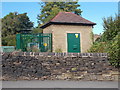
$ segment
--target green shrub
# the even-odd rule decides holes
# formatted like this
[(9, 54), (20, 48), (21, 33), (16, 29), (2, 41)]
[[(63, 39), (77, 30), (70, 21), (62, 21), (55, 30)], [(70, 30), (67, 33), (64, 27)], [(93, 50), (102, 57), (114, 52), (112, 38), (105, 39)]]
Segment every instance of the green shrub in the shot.
[(10, 36), (2, 37), (2, 45), (9, 46), (15, 46), (16, 44), (16, 35), (8, 35)]
[(30, 52), (40, 52), (40, 49), (36, 46), (35, 45), (31, 47), (27, 47), (27, 51)]
[(95, 53), (108, 53), (109, 57), (109, 61), (113, 66), (118, 67), (120, 66), (120, 34), (116, 35), (116, 36), (113, 40), (105, 42), (95, 42), (92, 46), (88, 51), (88, 52)]
[(112, 65), (116, 67), (119, 67), (120, 65), (120, 40), (119, 42), (120, 38), (120, 34), (118, 35), (110, 42), (109, 43), (107, 48), (107, 52), (109, 55), (109, 60)]
[(116, 67), (120, 67), (120, 19), (119, 15), (116, 15), (116, 17), (112, 17), (104, 18), (103, 21), (103, 25), (104, 31), (101, 37), (97, 40), (96, 41), (90, 49), (90, 50), (87, 51), (89, 52), (96, 52), (100, 53), (98, 52), (104, 53), (108, 53), (109, 57), (109, 60), (112, 65)]
[(95, 42), (92, 46), (88, 51), (88, 52), (95, 53), (104, 53), (106, 51), (107, 43), (105, 42)]
[(58, 48), (54, 51), (57, 53), (62, 53), (62, 49), (60, 48)]

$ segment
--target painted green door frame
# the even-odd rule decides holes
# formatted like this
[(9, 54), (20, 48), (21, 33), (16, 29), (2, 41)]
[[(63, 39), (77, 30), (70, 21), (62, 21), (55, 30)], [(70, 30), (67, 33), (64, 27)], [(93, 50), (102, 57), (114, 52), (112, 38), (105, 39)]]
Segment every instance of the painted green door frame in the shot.
[(67, 33), (67, 49), (69, 53), (80, 53), (81, 52), (80, 47), (80, 33)]

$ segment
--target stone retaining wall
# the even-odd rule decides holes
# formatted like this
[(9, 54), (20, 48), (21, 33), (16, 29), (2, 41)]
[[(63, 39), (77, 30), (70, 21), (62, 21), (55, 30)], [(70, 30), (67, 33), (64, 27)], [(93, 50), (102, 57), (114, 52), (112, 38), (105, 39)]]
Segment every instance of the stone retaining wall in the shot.
[(13, 52), (15, 53), (2, 53), (2, 80), (83, 80), (88, 81), (101, 80), (114, 80), (112, 81), (118, 80), (118, 73), (117, 69), (110, 65), (108, 61), (107, 54), (105, 53), (32, 53), (20, 52), (22, 53), (17, 53)]

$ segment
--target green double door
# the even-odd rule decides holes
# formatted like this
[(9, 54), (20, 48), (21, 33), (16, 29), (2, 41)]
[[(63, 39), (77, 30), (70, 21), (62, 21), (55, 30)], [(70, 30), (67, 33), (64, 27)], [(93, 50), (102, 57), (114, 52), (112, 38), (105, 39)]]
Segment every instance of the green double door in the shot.
[(68, 49), (67, 47), (68, 51), (68, 52), (73, 53), (80, 53), (81, 49), (80, 51), (80, 33), (67, 33), (67, 45)]

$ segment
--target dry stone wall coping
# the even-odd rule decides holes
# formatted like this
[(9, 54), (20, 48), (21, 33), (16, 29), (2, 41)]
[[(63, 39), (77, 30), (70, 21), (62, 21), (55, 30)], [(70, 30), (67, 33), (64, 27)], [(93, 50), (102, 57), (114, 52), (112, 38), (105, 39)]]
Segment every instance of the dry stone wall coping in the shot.
[[(63, 57), (108, 57), (108, 54), (106, 53), (60, 53), (46, 52), (15, 52), (11, 53), (7, 53), (10, 54), (14, 55), (27, 56), (46, 56), (51, 57), (49, 56)], [(3, 56), (5, 53), (2, 53)]]

